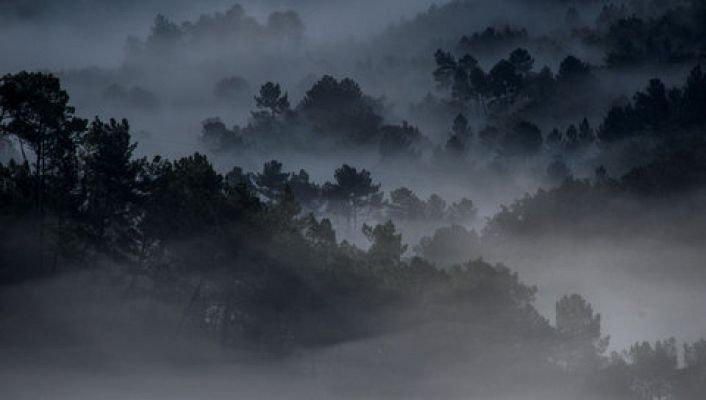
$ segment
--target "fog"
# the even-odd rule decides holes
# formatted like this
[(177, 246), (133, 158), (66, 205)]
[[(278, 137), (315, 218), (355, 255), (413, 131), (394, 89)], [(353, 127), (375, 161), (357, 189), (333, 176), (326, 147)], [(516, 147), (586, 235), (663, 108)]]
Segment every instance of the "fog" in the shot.
[(706, 7), (700, 1), (426, 0), (206, 0), (202, 1), (10, 0), (0, 3), (0, 251), (0, 397), (10, 399), (280, 399), (521, 399), (694, 399), (706, 393), (706, 270), (704, 190), (706, 183), (706, 76), (703, 72)]
[(693, 246), (637, 237), (607, 242), (602, 240), (568, 241), (564, 238), (546, 238), (496, 257), (509, 265), (523, 265), (521, 272), (527, 281), (536, 283), (539, 288), (538, 307), (547, 315), (552, 315), (555, 301), (566, 292), (584, 293), (597, 310), (602, 310), (604, 326), (611, 336), (611, 346), (615, 349), (622, 349), (641, 339), (654, 340), (664, 337), (679, 337), (691, 342), (701, 336), (706, 328), (702, 306), (706, 300), (701, 289), (704, 278), (703, 263), (704, 256), (701, 246)]

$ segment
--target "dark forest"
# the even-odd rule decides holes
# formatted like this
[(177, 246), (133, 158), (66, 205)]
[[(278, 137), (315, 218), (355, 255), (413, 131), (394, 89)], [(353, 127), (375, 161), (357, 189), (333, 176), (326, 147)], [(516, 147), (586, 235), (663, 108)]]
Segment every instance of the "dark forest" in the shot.
[(706, 397), (706, 3), (701, 0), (505, 0), (400, 1), (284, 0), (201, 1), (9, 0), (0, 3), (0, 254), (0, 399), (115, 399), (463, 399), (694, 400)]

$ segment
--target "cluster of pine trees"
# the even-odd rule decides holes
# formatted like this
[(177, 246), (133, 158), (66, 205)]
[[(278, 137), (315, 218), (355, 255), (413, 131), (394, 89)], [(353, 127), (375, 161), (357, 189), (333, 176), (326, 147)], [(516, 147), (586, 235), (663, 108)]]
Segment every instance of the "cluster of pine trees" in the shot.
[[(86, 121), (76, 116), (57, 78), (44, 73), (22, 73), (4, 76), (0, 84), (1, 133), (20, 148), (21, 158), (0, 166), (0, 219), (4, 238), (0, 252), (0, 284), (5, 285), (82, 270), (99, 271), (109, 265), (120, 268), (119, 279), (113, 280), (130, 296), (142, 296), (182, 306), (184, 311), (177, 329), (198, 331), (226, 345), (283, 355), (297, 348), (320, 346), (407, 328), (438, 356), (472, 359), (489, 339), (502, 348), (502, 357), (519, 357), (545, 372), (579, 379), (581, 390), (600, 391), (608, 398), (671, 396), (693, 398), (703, 391), (705, 356), (703, 340), (686, 346), (683, 364), (677, 363), (676, 343), (672, 340), (637, 344), (622, 354), (605, 355), (607, 340), (600, 330), (600, 317), (580, 295), (565, 296), (557, 304), (555, 326), (541, 316), (532, 305), (536, 289), (521, 282), (507, 267), (478, 260), (461, 262), (443, 270), (421, 257), (404, 258), (407, 248), (392, 222), (362, 228), (371, 245), (367, 251), (337, 240), (331, 222), (303, 212), (296, 198), (297, 182), (307, 182), (305, 173), (287, 175), (276, 161), (267, 163), (262, 174), (247, 175), (236, 169), (225, 177), (214, 170), (206, 157), (198, 154), (176, 160), (135, 158), (127, 121)], [(336, 171), (336, 182), (325, 185), (327, 193), (344, 198), (351, 205), (359, 205), (352, 196), (361, 187), (366, 197), (378, 191), (367, 173), (345, 166)], [(405, 188), (392, 193), (395, 213), (443, 211), (437, 198), (424, 203)], [(426, 342), (428, 327), (434, 327), (438, 339)], [(431, 242), (420, 253), (434, 255)], [(410, 350), (401, 345), (390, 354)]]

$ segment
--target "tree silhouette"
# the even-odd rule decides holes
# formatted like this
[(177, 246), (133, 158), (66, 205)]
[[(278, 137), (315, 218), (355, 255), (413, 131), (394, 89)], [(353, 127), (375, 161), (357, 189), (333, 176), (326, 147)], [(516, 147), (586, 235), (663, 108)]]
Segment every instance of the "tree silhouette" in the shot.
[(553, 151), (562, 150), (564, 143), (564, 137), (562, 133), (557, 128), (553, 128), (551, 132), (546, 136), (545, 142), (548, 148)]
[(506, 60), (501, 60), (491, 69), (488, 75), (490, 89), (497, 101), (501, 103), (503, 108), (507, 108), (521, 89), (523, 81), (522, 77), (514, 64)]
[(570, 371), (581, 372), (598, 368), (601, 356), (605, 351), (608, 345), (609, 337), (601, 337), (601, 319), (600, 314), (594, 314), (592, 307), (587, 301), (577, 294), (569, 296), (563, 296), (556, 304), (556, 328), (562, 342), (558, 356), (560, 364)]
[(518, 156), (525, 157), (535, 155), (541, 148), (543, 140), (540, 129), (535, 125), (526, 121), (519, 121), (510, 131), (506, 132), (500, 144), (501, 148), (501, 154), (505, 156)]
[(478, 216), (478, 212), (472, 200), (463, 197), (460, 201), (452, 203), (449, 207), (447, 213), (447, 219), (453, 224), (469, 224), (475, 221)]
[(239, 127), (235, 126), (232, 130), (227, 128), (223, 122), (218, 118), (211, 118), (202, 122), (202, 131), (201, 140), (212, 152), (217, 153), (232, 150), (242, 147), (245, 144)]
[(422, 138), (421, 132), (415, 127), (410, 125), (405, 121), (400, 125), (386, 125), (381, 128), (380, 155), (385, 159), (409, 160), (413, 160), (419, 157), (419, 152), (415, 149), (415, 145), (419, 144)]
[(454, 120), (453, 123), (450, 136), (446, 143), (445, 148), (446, 152), (454, 156), (462, 156), (466, 155), (470, 147), (473, 135), (471, 128), (469, 127), (468, 122), (464, 115), (459, 113)]
[[(47, 206), (55, 205), (59, 209), (67, 209), (71, 200), (68, 196), (77, 178), (76, 161), (77, 143), (88, 122), (74, 116), (74, 108), (68, 105), (69, 96), (61, 87), (59, 80), (51, 74), (21, 72), (15, 75), (5, 75), (0, 81), (0, 133), (17, 137), (23, 158), (26, 162), (33, 155), (34, 183), (36, 185), (34, 202), (37, 219), (39, 247), (38, 256), (39, 268), (43, 269), (44, 260), (45, 216)], [(28, 155), (24, 147), (26, 144), (33, 154)]]
[(291, 173), (288, 184), (291, 188), (293, 194), (301, 206), (309, 210), (318, 211), (322, 202), (322, 190), (320, 186), (310, 180), (309, 174), (304, 170), (300, 170), (299, 173)]
[(633, 377), (632, 389), (641, 399), (670, 398), (673, 394), (673, 390), (678, 359), (676, 342), (673, 338), (667, 340), (655, 342), (654, 346), (647, 342), (636, 343), (630, 347), (626, 354)]
[(357, 82), (347, 78), (337, 80), (331, 76), (326, 75), (313, 85), (306, 93), (299, 105), (298, 109), (306, 121), (311, 125), (315, 132), (334, 143), (343, 144), (365, 145), (375, 143), (379, 136), (379, 129), (382, 122), (382, 118), (377, 111), (380, 107), (377, 101), (364, 94)]
[(512, 52), (509, 56), (508, 60), (522, 76), (526, 76), (533, 70), (534, 60), (530, 54), (527, 50), (522, 48), (518, 48)]
[(591, 66), (575, 57), (570, 55), (565, 58), (560, 64), (557, 76), (557, 81), (568, 83), (582, 80), (591, 76)]
[(470, 231), (459, 225), (453, 225), (437, 229), (432, 236), (423, 237), (415, 248), (415, 252), (429, 261), (437, 263), (441, 266), (448, 266), (477, 258), (480, 251), (480, 239), (478, 235), (475, 231)]
[(424, 218), (425, 205), (423, 201), (417, 197), (417, 195), (409, 189), (405, 187), (401, 187), (390, 192), (391, 203), (389, 205), (391, 214), (395, 219), (410, 220), (416, 220)]
[(334, 172), (335, 182), (326, 184), (323, 189), (325, 194), (329, 199), (329, 206), (330, 210), (344, 214), (350, 227), (351, 221), (356, 222), (359, 211), (364, 207), (373, 208), (381, 206), (382, 195), (379, 184), (374, 184), (369, 171), (363, 169), (359, 171), (355, 168), (345, 164)]
[(372, 227), (368, 225), (363, 225), (363, 232), (367, 239), (372, 243), (368, 253), (374, 263), (378, 265), (390, 267), (400, 264), (402, 255), (407, 251), (407, 245), (402, 245), (402, 236), (396, 232), (396, 228), (390, 219), (385, 223)]
[(107, 124), (96, 118), (91, 124), (82, 142), (81, 158), (84, 166), (80, 184), (82, 203), (80, 209), (80, 228), (81, 234), (87, 242), (117, 259), (125, 259), (140, 253), (138, 241), (140, 236), (136, 222), (141, 216), (141, 204), (145, 189), (140, 186), (140, 176), (143, 172), (144, 160), (133, 160), (133, 153), (137, 145), (131, 142), (128, 122), (111, 120)]
[(283, 164), (276, 160), (271, 160), (263, 165), (263, 171), (254, 176), (253, 182), (255, 183), (257, 191), (267, 199), (274, 200), (286, 186), (290, 178), (290, 174), (283, 171)]
[(290, 110), (290, 105), (287, 93), (283, 94), (280, 85), (272, 82), (268, 82), (261, 86), (258, 96), (255, 96), (256, 107), (267, 111), (270, 117), (276, 117)]

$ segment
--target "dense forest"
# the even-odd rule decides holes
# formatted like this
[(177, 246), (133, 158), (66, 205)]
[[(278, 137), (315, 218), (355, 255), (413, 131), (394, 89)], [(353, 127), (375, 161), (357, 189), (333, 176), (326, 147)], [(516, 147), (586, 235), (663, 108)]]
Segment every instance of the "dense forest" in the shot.
[[(153, 398), (158, 399), (286, 398), (397, 399), (701, 399), (706, 393), (705, 265), (706, 193), (706, 3), (698, 0), (451, 1), (440, 4), (381, 2), (371, 8), (334, 1), (175, 2), (31, 1), (0, 4), (0, 48), (13, 57), (0, 61), (0, 347), (0, 397), (11, 399)], [(26, 36), (51, 38), (31, 50), (18, 43)], [(346, 22), (377, 10), (381, 14), (364, 23)], [(65, 55), (52, 50), (54, 42), (67, 46)], [(341, 22), (339, 31), (323, 22)]]

